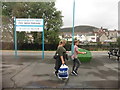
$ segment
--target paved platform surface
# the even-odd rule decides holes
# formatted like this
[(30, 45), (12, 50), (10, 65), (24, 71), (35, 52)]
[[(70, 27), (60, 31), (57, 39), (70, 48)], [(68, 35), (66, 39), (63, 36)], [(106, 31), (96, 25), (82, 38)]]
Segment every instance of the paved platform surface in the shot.
[[(14, 90), (13, 88), (20, 88), (15, 90), (30, 90), (28, 89), (35, 90), (63, 90), (64, 87), (64, 90), (94, 90), (100, 90), (100, 88), (104, 89), (105, 90), (118, 90), (119, 86), (120, 86), (119, 79), (119, 75), (118, 71), (120, 70), (119, 66), (119, 62), (120, 62), (116, 61), (116, 57), (111, 57), (113, 58), (109, 59), (106, 51), (102, 52), (103, 51), (96, 52), (92, 52), (92, 54), (93, 58), (92, 58), (91, 62), (86, 63), (82, 63), (79, 69), (79, 75), (77, 76), (71, 76), (70, 74), (69, 80), (65, 81), (62, 81), (57, 78), (54, 74), (54, 66), (55, 60), (52, 58), (55, 52), (45, 52), (45, 58), (46, 59), (42, 60), (42, 53), (40, 52), (29, 52), (31, 51), (23, 52), (22, 51), (18, 52), (18, 57), (16, 58), (13, 51), (3, 51), (2, 54), (2, 72), (1, 70), (2, 76), (2, 88), (6, 88), (3, 90)], [(69, 66), (69, 72), (71, 72), (72, 66), (72, 61), (67, 61), (67, 65)], [(8, 88), (12, 88), (13, 89), (6, 89)], [(32, 89), (35, 88), (37, 89)], [(47, 89), (50, 88), (52, 89)]]

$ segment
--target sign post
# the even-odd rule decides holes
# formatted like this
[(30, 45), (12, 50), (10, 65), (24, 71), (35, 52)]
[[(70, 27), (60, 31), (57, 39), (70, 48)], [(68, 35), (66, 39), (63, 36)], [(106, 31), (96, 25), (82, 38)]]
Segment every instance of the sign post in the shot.
[[(43, 31), (42, 34), (42, 59), (44, 59), (44, 30)], [(44, 24), (43, 23), (43, 30), (44, 29)], [(44, 23), (44, 19), (43, 22)]]
[(16, 18), (14, 16), (14, 43), (15, 53), (15, 57), (17, 57), (17, 38), (16, 25)]
[(44, 20), (43, 19), (39, 19), (29, 18), (28, 19), (24, 18), (14, 18), (14, 33), (15, 37), (14, 37), (15, 51), (15, 55), (17, 58), (17, 31), (21, 31), (19, 32), (24, 31), (37, 32), (42, 32), (42, 59), (44, 59)]

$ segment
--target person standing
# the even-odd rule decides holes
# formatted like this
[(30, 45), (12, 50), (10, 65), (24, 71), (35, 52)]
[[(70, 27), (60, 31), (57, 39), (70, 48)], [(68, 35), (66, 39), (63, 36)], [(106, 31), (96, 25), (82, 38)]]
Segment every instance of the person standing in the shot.
[(66, 41), (65, 40), (61, 40), (59, 43), (58, 47), (56, 51), (57, 55), (58, 53), (58, 58), (57, 56), (55, 64), (55, 68), (56, 72), (55, 70), (55, 74), (57, 77), (58, 71), (59, 69), (62, 64), (65, 64), (66, 54), (66, 49), (64, 47), (66, 43)]
[(78, 75), (78, 71), (77, 73), (79, 67), (81, 63), (79, 59), (78, 58), (78, 54), (85, 54), (87, 52), (81, 52), (77, 50), (79, 49), (78, 46), (79, 42), (80, 41), (76, 40), (74, 42), (74, 54), (72, 56), (73, 61), (73, 65), (71, 74), (74, 75), (78, 76), (76, 75)]

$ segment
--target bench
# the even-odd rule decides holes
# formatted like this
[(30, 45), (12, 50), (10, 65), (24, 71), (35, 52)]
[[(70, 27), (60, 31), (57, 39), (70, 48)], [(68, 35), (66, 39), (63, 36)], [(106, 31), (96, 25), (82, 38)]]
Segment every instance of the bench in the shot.
[(120, 49), (116, 48), (112, 49), (114, 48), (110, 49), (108, 52), (109, 56), (110, 59), (111, 55), (113, 56), (116, 56), (118, 61), (119, 61), (120, 53)]

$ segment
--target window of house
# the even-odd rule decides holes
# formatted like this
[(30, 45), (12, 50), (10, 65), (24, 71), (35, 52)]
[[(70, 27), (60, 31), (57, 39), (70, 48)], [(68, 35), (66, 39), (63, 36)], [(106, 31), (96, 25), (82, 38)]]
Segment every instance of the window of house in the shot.
[(90, 39), (94, 39), (96, 38), (92, 38)]

